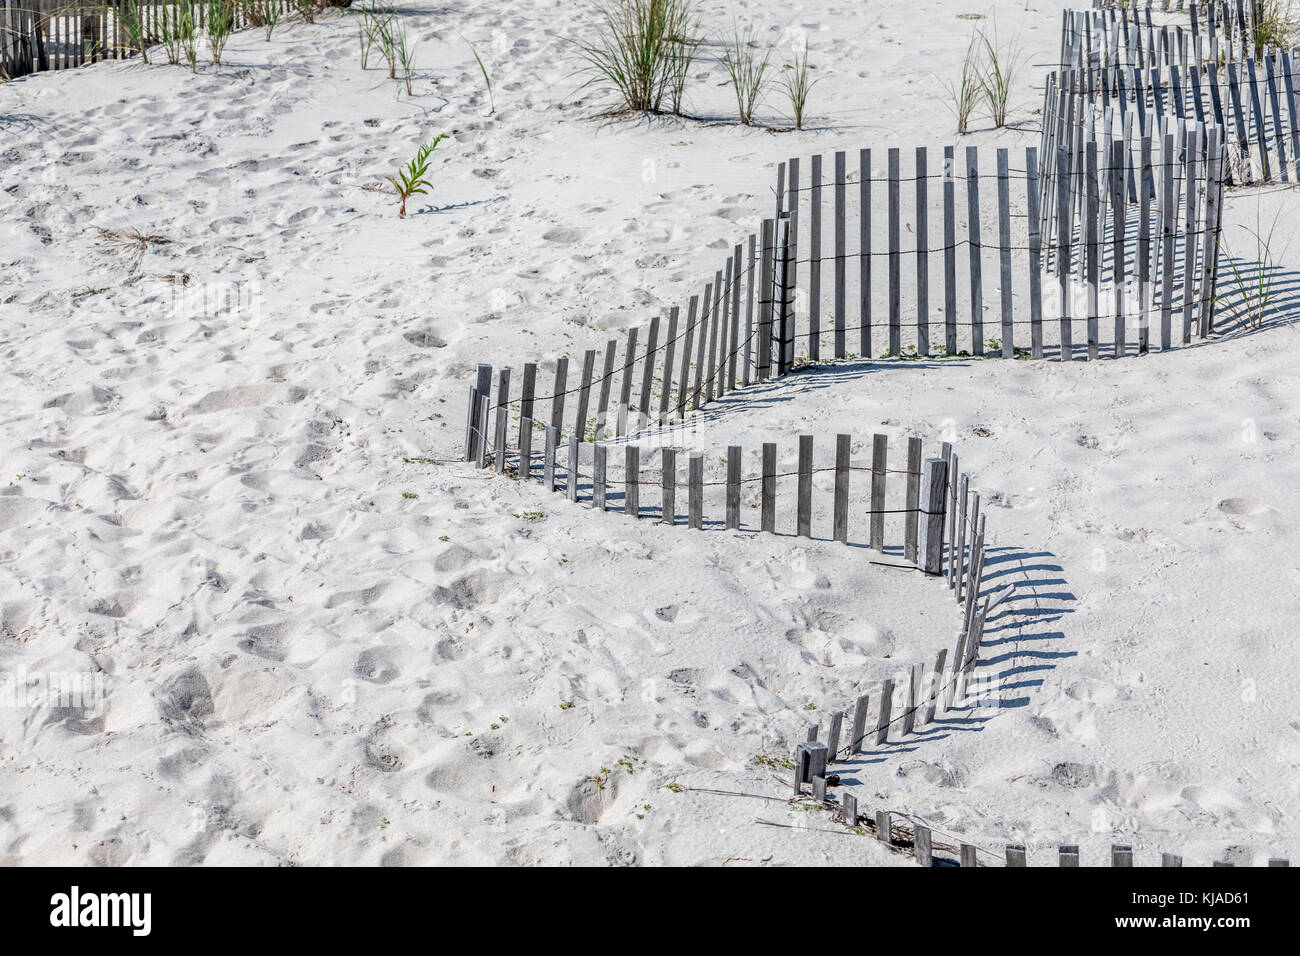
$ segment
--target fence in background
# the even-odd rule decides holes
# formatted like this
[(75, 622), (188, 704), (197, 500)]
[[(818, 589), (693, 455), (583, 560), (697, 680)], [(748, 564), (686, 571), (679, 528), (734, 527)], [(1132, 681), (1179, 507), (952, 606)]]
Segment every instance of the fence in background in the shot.
[[(0, 78), (14, 78), (36, 72), (73, 68), (107, 59), (120, 59), (138, 55), (139, 45), (133, 35), (132, 23), (139, 23), (139, 32), (146, 48), (161, 44), (168, 33), (176, 31), (183, 6), (175, 0), (101, 0), (97, 2), (63, 2), (59, 0), (0, 0)], [(227, 5), (235, 30), (263, 26), (268, 9), (286, 16), (292, 7), (291, 0), (257, 0), (253, 2), (232, 2)], [(204, 29), (208, 15), (208, 3), (196, 1), (187, 7), (198, 29)]]
[(1300, 130), (1296, 92), (1300, 51), (1265, 46), (1265, 31), (1258, 27), (1262, 4), (1237, 1), (1210, 4), (1199, 13), (1193, 8), (1190, 28), (1162, 26), (1158, 32), (1150, 26), (1150, 9), (1143, 24), (1136, 13), (1130, 22), (1128, 8), (1064, 12), (1060, 71), (1048, 77), (1047, 107), (1064, 88), (1091, 106), (1116, 109), (1136, 123), (1136, 136), (1155, 135), (1164, 115), (1225, 128), (1231, 161), (1224, 175), (1228, 183), (1245, 184), (1299, 180)]
[[(1181, 315), (1180, 343), (1190, 344), (1194, 330), (1202, 339), (1213, 331), (1224, 176), (1228, 158), (1223, 127), (1171, 118), (1158, 107), (1150, 115), (1162, 117), (1158, 132), (1153, 119), (1135, 121), (1137, 110), (1092, 103), (1075, 95), (1073, 71), (1059, 88), (1049, 79), (1044, 116), (1044, 153), (1055, 160), (1044, 164), (1041, 212), (1047, 267), (1057, 275), (1066, 309), (1073, 305), (1067, 290), (1071, 281), (1084, 284), (1089, 357), (1097, 357), (1100, 318), (1110, 314), (1114, 355), (1125, 355), (1134, 325), (1138, 353), (1149, 350), (1151, 325), (1158, 325), (1161, 350), (1174, 347), (1173, 318)], [(1061, 337), (1068, 344), (1071, 323), (1062, 320)]]
[[(1063, 10), (1062, 40), (1059, 67), (1063, 69), (1100, 68), (1117, 66), (1142, 69), (1160, 66), (1233, 62), (1259, 57), (1261, 32), (1259, 28), (1263, 5), (1259, 0), (1218, 0), (1210, 3), (1189, 4), (1185, 9), (1191, 18), (1188, 26), (1166, 19), (1158, 24), (1153, 21), (1153, 12), (1170, 13), (1168, 5), (1161, 12), (1151, 5), (1140, 8), (1131, 4), (1097, 4), (1093, 10)], [(1177, 12), (1185, 12), (1180, 3)]]

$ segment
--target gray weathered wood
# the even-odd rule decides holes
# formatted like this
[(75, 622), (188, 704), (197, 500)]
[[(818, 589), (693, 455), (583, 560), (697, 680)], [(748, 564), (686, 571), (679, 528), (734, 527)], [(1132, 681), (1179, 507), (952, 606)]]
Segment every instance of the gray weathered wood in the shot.
[(1161, 853), (1161, 867), (1182, 867), (1182, 856), (1170, 853)]
[(855, 796), (845, 792), (841, 797), (844, 819), (847, 825), (856, 829), (858, 821), (858, 813), (857, 800)]
[(696, 345), (694, 383), (690, 398), (690, 403), (693, 410), (697, 410), (701, 407), (705, 380), (708, 370), (708, 345), (713, 318), (714, 285), (708, 282), (705, 287), (701, 305), (701, 317), (698, 332), (699, 337)]
[(824, 775), (820, 775), (813, 778), (813, 800), (818, 803), (823, 803), (826, 799), (827, 780)]
[(888, 678), (883, 681), (881, 689), (881, 699), (875, 741), (876, 745), (885, 744), (888, 738), (894, 686), (892, 678)]
[(864, 358), (872, 358), (871, 309), (872, 267), (871, 184), (872, 180), (871, 163), (871, 150), (862, 148), (859, 152), (859, 354)]
[(1056, 269), (1058, 281), (1058, 307), (1060, 314), (1060, 348), (1059, 359), (1064, 362), (1073, 361), (1070, 281), (1072, 257), (1071, 245), (1072, 241), (1070, 171), (1070, 150), (1064, 146), (1059, 149), (1057, 156), (1057, 183), (1056, 187), (1057, 209), (1057, 228)]
[(756, 351), (755, 374), (758, 382), (762, 382), (770, 377), (773, 333), (773, 305), (775, 220), (764, 220), (761, 226), (761, 261), (758, 294), (758, 319), (759, 325)]
[(573, 434), (581, 440), (585, 439), (587, 432), (587, 425), (589, 413), (591, 387), (595, 364), (596, 350), (586, 350), (584, 354), (578, 399), (575, 427)]
[(870, 532), (869, 539), (871, 548), (880, 551), (884, 550), (884, 530), (888, 437), (877, 433), (873, 438), (873, 446), (870, 504)]
[(827, 736), (828, 752), (828, 762), (834, 762), (837, 758), (839, 747), (839, 741), (842, 729), (843, 720), (845, 715), (843, 711), (836, 711), (832, 714)]
[(607, 463), (607, 446), (603, 444), (595, 444), (593, 448), (593, 474), (592, 505), (602, 512), (606, 510)]
[(616, 436), (627, 435), (629, 420), (629, 410), (632, 398), (632, 391), (639, 329), (634, 327), (627, 331), (624, 359), (618, 404), (616, 411)]
[(1061, 845), (1058, 850), (1058, 859), (1060, 867), (1067, 867), (1078, 868), (1080, 864), (1079, 857), (1079, 849), (1078, 845)]
[(905, 503), (904, 560), (917, 564), (917, 553), (921, 479), (922, 463), (922, 440), (918, 437), (913, 436), (908, 438), (905, 492)]
[(478, 440), (476, 446), (476, 466), (481, 469), (486, 467), (486, 461), (489, 448), (489, 437), (487, 431), (487, 427), (490, 411), (490, 398), (486, 393), (478, 396), (479, 410), (477, 417), (478, 427)]
[(959, 495), (959, 484), (961, 484), (960, 493), (963, 506), (966, 489), (959, 478), (959, 456), (952, 452), (947, 471), (947, 497), (945, 505), (949, 514), (948, 533), (947, 582), (950, 590), (955, 589), (958, 582), (961, 557), (957, 545), (957, 537), (960, 518), (958, 513)]
[(901, 354), (901, 257), (900, 234), (900, 150), (892, 147), (888, 152), (888, 294), (889, 316), (889, 355), (896, 357)]
[(933, 867), (933, 859), (932, 836), (930, 829), (917, 823), (914, 828), (913, 845), (915, 858), (918, 865), (925, 867)]
[(913, 732), (916, 722), (917, 711), (921, 705), (921, 688), (926, 666), (922, 663), (914, 663), (911, 668), (908, 684), (907, 700), (905, 710), (902, 716), (903, 722), (902, 733), (908, 734)]
[(1126, 350), (1126, 299), (1128, 292), (1128, 274), (1126, 248), (1127, 195), (1126, 182), (1126, 156), (1128, 149), (1126, 141), (1118, 140), (1112, 146), (1111, 172), (1112, 228), (1112, 281), (1114, 292), (1114, 310), (1113, 353), (1115, 357), (1124, 357)]
[(617, 339), (607, 340), (600, 384), (598, 405), (596, 411), (596, 420), (593, 432), (593, 440), (599, 442), (606, 436), (606, 430), (611, 392), (614, 375), (617, 346)]
[(521, 442), (523, 433), (523, 420), (534, 422), (534, 401), (536, 381), (537, 365), (534, 361), (524, 364), (520, 406), (521, 422)]
[(568, 357), (561, 356), (556, 362), (551, 412), (551, 426), (555, 428), (559, 434), (563, 435), (563, 417), (567, 379)]
[(676, 352), (676, 340), (678, 335), (679, 307), (674, 305), (670, 310), (667, 335), (664, 346), (663, 372), (660, 386), (661, 392), (659, 402), (657, 421), (662, 425), (667, 419), (673, 386), (674, 364)]
[(1289, 860), (1284, 858), (1270, 858), (1268, 861), (1267, 866), (1271, 868), (1289, 868)]
[(822, 216), (822, 177), (823, 155), (817, 154), (811, 157), (809, 201), (809, 297), (808, 301), (809, 341), (809, 359), (814, 362), (820, 361), (820, 335)]
[(892, 845), (893, 840), (892, 835), (892, 825), (891, 816), (889, 812), (881, 810), (877, 810), (875, 814), (875, 835), (877, 840)]
[(984, 355), (981, 230), (980, 217), (978, 147), (968, 146), (966, 150), (966, 167), (969, 269), (970, 276), (972, 353), (976, 355)]
[(915, 170), (916, 215), (915, 219), (916, 247), (917, 351), (920, 356), (928, 356), (930, 351), (929, 322), (928, 198), (928, 172), (927, 151), (925, 147), (917, 147), (915, 151)]
[(704, 461), (702, 452), (691, 452), (688, 461), (688, 527), (699, 530), (703, 528), (703, 481)]
[(918, 539), (917, 556), (921, 570), (928, 574), (940, 574), (942, 569), (944, 516), (947, 462), (940, 458), (932, 458), (925, 461), (922, 471), (920, 494), (921, 518)]
[(762, 474), (761, 485), (761, 531), (775, 533), (776, 492), (776, 444), (765, 442), (762, 446), (761, 461)]
[(692, 342), (696, 331), (699, 296), (693, 295), (689, 298), (687, 323), (684, 336), (676, 406), (677, 420), (684, 420), (688, 399), (689, 391), (690, 373), (692, 362)]
[(637, 431), (646, 429), (649, 418), (653, 377), (656, 361), (660, 320), (657, 315), (652, 317), (649, 327), (646, 345), (646, 352), (643, 364), (642, 383), (638, 402)]
[(506, 470), (507, 446), (508, 442), (507, 433), (510, 412), (509, 403), (510, 380), (511, 370), (507, 367), (500, 370), (498, 376), (493, 463), (498, 474), (504, 474)]
[(999, 246), (1001, 322), (1001, 358), (1014, 358), (1014, 321), (1012, 291), (1012, 270), (1010, 217), (1010, 183), (1008, 151), (1002, 147), (996, 151), (999, 240)]
[(960, 843), (960, 865), (963, 867), (978, 867), (977, 848), (973, 845), (965, 843)]
[(478, 417), (478, 390), (472, 384), (469, 388), (469, 405), (465, 410), (465, 461), (472, 462), (478, 458), (477, 452), (478, 446), (478, 429), (473, 425)]
[(1186, 180), (1184, 193), (1185, 199), (1183, 283), (1183, 313), (1182, 344), (1189, 344), (1191, 340), (1193, 314), (1196, 310), (1195, 294), (1196, 282), (1199, 272), (1197, 268), (1198, 243), (1197, 239), (1199, 196), (1198, 171), (1200, 167), (1199, 156), (1204, 126), (1198, 126), (1188, 131), (1188, 143), (1185, 160)]
[(1012, 867), (1021, 868), (1027, 866), (1026, 857), (1026, 851), (1024, 845), (1020, 844), (1008, 844), (1005, 848), (1006, 867)]
[(737, 367), (738, 357), (747, 345), (747, 336), (744, 345), (738, 340), (741, 333), (740, 322), (741, 293), (744, 250), (742, 244), (736, 244), (733, 250), (731, 284), (731, 296), (729, 346), (726, 356), (727, 380), (726, 391), (734, 391), (737, 386)]
[[(707, 364), (705, 370), (705, 385), (704, 402), (710, 402), (717, 396), (719, 340), (720, 331), (725, 325), (725, 311), (728, 300), (726, 293), (729, 282), (724, 281), (724, 273), (720, 269), (715, 275), (713, 286), (713, 300), (709, 326), (709, 342), (707, 352)], [(725, 269), (730, 272), (730, 259)]]
[(1087, 295), (1087, 360), (1096, 360), (1099, 356), (1099, 316), (1100, 248), (1098, 230), (1099, 192), (1097, 142), (1091, 139), (1085, 144), (1086, 166), (1085, 222), (1084, 226), (1085, 236)]
[(948, 651), (944, 647), (937, 654), (930, 682), (928, 700), (923, 722), (929, 724), (934, 721), (941, 691), (943, 690), (943, 678)]
[(544, 454), (543, 487), (548, 492), (554, 492), (556, 488), (555, 476), (557, 448), (559, 437), (559, 429), (552, 424), (546, 427), (545, 437)]
[(565, 482), (566, 497), (570, 501), (576, 502), (578, 500), (580, 443), (577, 436), (570, 436), (567, 445), (567, 458)]
[(847, 157), (845, 151), (837, 151), (834, 156), (834, 357), (842, 360), (846, 355), (846, 270), (847, 266), (846, 227), (846, 199)]
[(531, 478), (532, 456), (533, 421), (529, 418), (522, 418), (520, 424), (519, 460), (516, 477), (520, 480), (527, 480)]
[(675, 505), (676, 475), (676, 450), (665, 446), (662, 450), (662, 470), (661, 485), (662, 491), (661, 522), (671, 525), (675, 525), (676, 512)]
[(870, 699), (868, 695), (861, 695), (856, 699), (850, 742), (853, 754), (860, 753), (867, 733), (867, 723)]
[(833, 530), (833, 539), (840, 542), (848, 543), (848, 521), (851, 436), (846, 434), (838, 434), (836, 441), (836, 458), (834, 479)]
[(1172, 305), (1175, 259), (1175, 205), (1177, 198), (1174, 183), (1174, 138), (1172, 134), (1164, 134), (1161, 158), (1162, 176), (1162, 197), (1160, 210), (1162, 254), (1162, 282), (1160, 318), (1161, 324), (1161, 348), (1166, 351), (1172, 347)]
[(1112, 867), (1126, 867), (1131, 868), (1133, 865), (1133, 853), (1131, 845), (1117, 844), (1112, 844), (1111, 855)]
[(811, 523), (813, 435), (799, 435), (797, 503), (797, 536), (811, 537)]
[(733, 445), (728, 447), (727, 458), (726, 515), (726, 528), (731, 529), (738, 529), (740, 524), (741, 467), (742, 463), (742, 447)]
[(756, 249), (757, 237), (753, 233), (748, 237), (745, 301), (745, 333), (743, 349), (742, 383), (746, 386), (750, 385), (755, 332), (754, 323), (756, 276)]
[(625, 448), (624, 477), (625, 492), (624, 503), (624, 509), (625, 513), (634, 517), (639, 517), (640, 508), (639, 503), (640, 473), (639, 446), (628, 444)]
[(943, 226), (944, 260), (944, 307), (945, 351), (954, 357), (958, 352), (957, 335), (956, 219), (955, 204), (955, 164), (954, 147), (948, 145), (944, 150), (943, 196), (944, 220)]
[(1042, 244), (1038, 150), (1034, 147), (1027, 147), (1025, 154), (1027, 177), (1029, 280), (1031, 359), (1043, 359), (1042, 298), (1041, 278), (1042, 262)]

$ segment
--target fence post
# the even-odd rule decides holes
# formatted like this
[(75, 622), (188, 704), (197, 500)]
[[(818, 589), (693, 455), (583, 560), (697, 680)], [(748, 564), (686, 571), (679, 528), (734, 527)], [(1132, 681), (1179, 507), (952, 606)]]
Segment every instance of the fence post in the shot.
[(625, 513), (635, 518), (639, 518), (639, 446), (628, 444), (625, 448), (624, 477), (625, 492), (624, 503)]
[(662, 451), (662, 496), (661, 521), (674, 526), (676, 513), (675, 504), (676, 468), (675, 459), (676, 453), (675, 449), (664, 447)]
[(914, 831), (914, 852), (918, 865), (925, 867), (933, 867), (932, 838), (930, 828), (916, 824)]
[(939, 574), (942, 570), (942, 558), (947, 462), (941, 458), (930, 458), (925, 463), (921, 478), (920, 502), (921, 516), (917, 554), (921, 570), (928, 574)]
[(728, 446), (727, 463), (726, 509), (726, 528), (731, 529), (738, 529), (740, 525), (740, 495), (742, 452), (741, 446)]

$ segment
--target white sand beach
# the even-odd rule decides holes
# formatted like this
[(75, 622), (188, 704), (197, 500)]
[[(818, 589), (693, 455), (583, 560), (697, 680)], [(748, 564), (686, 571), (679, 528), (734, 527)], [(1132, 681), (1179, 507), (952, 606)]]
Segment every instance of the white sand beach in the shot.
[[(480, 361), (499, 367), (587, 350), (698, 292), (728, 251), (771, 215), (776, 164), (790, 157), (866, 147), (1037, 146), (1044, 78), (1058, 58), (1062, 2), (700, 2), (710, 32), (686, 88), (689, 117), (601, 116), (610, 101), (581, 85), (571, 42), (593, 29), (586, 0), (408, 2), (401, 9), (417, 50), (411, 97), (375, 57), (361, 70), (355, 21), (346, 12), (233, 36), (220, 68), (109, 62), (0, 83), (0, 664), (12, 698), (0, 706), (0, 864), (913, 865), (912, 860), (791, 804), (787, 760), (812, 721), (950, 644), (960, 616), (945, 585), (831, 541), (820, 512), (813, 539), (669, 527), (587, 507), (463, 462), (466, 390)], [(1031, 865), (1054, 865), (1058, 843), (1076, 843), (1095, 866), (1118, 841), (1150, 865), (1166, 850), (1194, 865), (1300, 857), (1300, 658), (1293, 647), (1300, 619), (1300, 374), (1295, 361), (1300, 194), (1282, 185), (1228, 189), (1222, 238), (1232, 256), (1255, 255), (1253, 230), (1271, 234), (1278, 300), (1259, 330), (1233, 325), (1193, 346), (1114, 361), (871, 361), (810, 368), (710, 404), (681, 440), (717, 460), (728, 444), (778, 441), (785, 461), (804, 432), (828, 455), (838, 432), (951, 442), (983, 494), (999, 580), (1019, 585), (1015, 607), (984, 652), (1008, 673), (1001, 706), (962, 712), (840, 769), (862, 808), (893, 810), (981, 848), (1025, 843)], [(779, 60), (805, 40), (817, 79), (799, 132), (774, 88), (751, 127), (738, 125), (718, 41), (737, 21), (776, 41)], [(958, 138), (944, 85), (957, 79), (974, 28), (994, 29), (1021, 52), (1005, 129), (979, 114)], [(429, 195), (415, 196), (402, 220), (386, 178), (438, 133)], [(103, 694), (93, 709), (49, 706), (29, 684), (59, 674), (82, 675)], [(492, 79), (492, 108), (472, 43)]]

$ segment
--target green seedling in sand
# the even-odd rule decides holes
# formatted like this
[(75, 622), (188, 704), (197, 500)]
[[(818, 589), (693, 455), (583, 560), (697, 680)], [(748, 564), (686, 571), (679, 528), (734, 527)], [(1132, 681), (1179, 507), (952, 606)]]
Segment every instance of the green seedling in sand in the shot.
[(495, 115), (495, 106), (491, 82), (488, 72), (484, 63), (473, 44), (462, 35), (458, 33), (458, 35), (469, 47), (479, 67), (484, 78), (490, 104), (490, 111), (489, 115)]
[(434, 140), (420, 147), (416, 157), (399, 172), (397, 177), (386, 177), (387, 182), (391, 184), (398, 194), (399, 202), (399, 218), (406, 219), (406, 201), (413, 195), (426, 195), (432, 184), (424, 178), (427, 173), (429, 158), (440, 142), (447, 138), (446, 134), (439, 134)]

